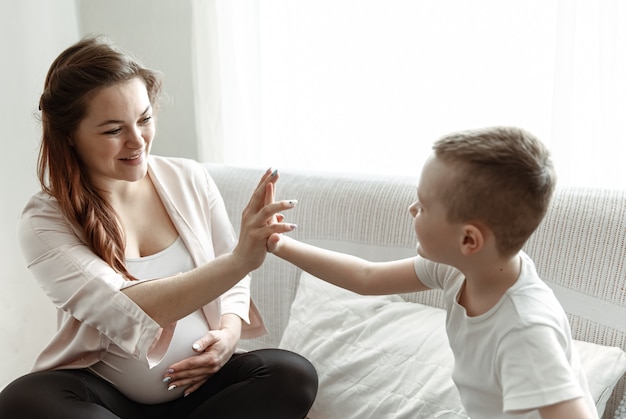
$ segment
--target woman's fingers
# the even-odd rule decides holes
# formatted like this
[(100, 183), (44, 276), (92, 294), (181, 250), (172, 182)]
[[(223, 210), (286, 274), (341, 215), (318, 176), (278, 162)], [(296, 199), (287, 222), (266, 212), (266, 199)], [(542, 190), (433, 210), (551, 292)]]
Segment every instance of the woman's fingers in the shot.
[(276, 177), (277, 173), (278, 173), (277, 170), (272, 170), (272, 168), (268, 168), (262, 176), (256, 187), (257, 188), (264, 184), (268, 178)]
[(294, 208), (297, 200), (287, 200), (275, 201), (275, 183), (278, 179), (277, 171), (268, 171), (263, 175), (242, 215), (239, 239), (238, 243), (233, 253), (244, 259), (254, 269), (262, 263), (268, 250), (267, 241), (271, 236), (289, 232), (295, 229), (297, 225), (283, 222), (285, 217), (280, 212)]
[(195, 391), (207, 381), (208, 381), (208, 379), (204, 379), (190, 386), (185, 390), (184, 395), (185, 397), (194, 392)]
[(265, 202), (263, 204), (268, 205), (273, 203), (275, 199), (275, 182), (268, 182), (266, 185), (265, 198)]
[(281, 211), (290, 209), (294, 207), (297, 201), (291, 200), (275, 201), (275, 182), (280, 178), (276, 170), (270, 172), (268, 169), (257, 186), (247, 206), (244, 210), (242, 216), (242, 227), (251, 228), (256, 228), (270, 224), (281, 223), (284, 218), (282, 214), (278, 216), (277, 214)]
[(265, 205), (259, 212), (259, 216), (263, 218), (268, 219), (272, 217), (285, 217), (281, 214), (281, 211), (286, 210), (293, 209), (297, 203), (298, 200), (292, 199), (290, 200), (286, 200), (276, 201), (270, 204)]
[(250, 211), (255, 212), (261, 209), (267, 203), (269, 198), (273, 199), (273, 187), (279, 176), (276, 170), (272, 171), (268, 169), (263, 176), (253, 192), (249, 202), (243, 212), (248, 212)]
[(233, 251), (234, 255), (255, 270), (262, 264), (268, 252), (273, 253), (277, 252), (283, 243), (281, 234), (290, 232), (298, 227), (294, 224), (285, 222), (285, 217), (281, 212), (294, 208), (298, 201), (294, 199), (275, 201), (276, 183), (279, 177), (277, 170), (268, 169), (262, 177), (253, 193), (247, 206), (243, 211), (238, 244)]

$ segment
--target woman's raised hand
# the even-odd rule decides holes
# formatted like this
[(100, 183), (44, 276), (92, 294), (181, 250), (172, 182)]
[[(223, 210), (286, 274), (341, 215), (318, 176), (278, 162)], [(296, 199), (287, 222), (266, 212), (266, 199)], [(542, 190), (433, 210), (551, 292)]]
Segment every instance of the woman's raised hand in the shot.
[[(281, 244), (285, 241), (281, 240), (283, 236), (279, 233), (273, 233), (268, 237), (267, 244), (267, 248), (268, 252), (272, 253), (276, 253)], [(266, 199), (265, 204), (268, 205), (274, 202), (275, 196), (275, 186), (273, 183), (271, 188), (266, 195)], [(270, 220), (271, 223), (282, 223), (284, 219), (283, 214), (277, 213)], [(294, 204), (298, 201), (292, 200), (287, 201)]]
[(251, 271), (259, 267), (263, 262), (266, 256), (269, 237), (293, 230), (297, 227), (293, 224), (280, 222), (283, 217), (278, 213), (295, 207), (296, 201), (285, 200), (274, 202), (274, 186), (279, 177), (277, 170), (268, 169), (263, 175), (242, 215), (239, 241), (232, 254), (237, 256), (245, 266), (249, 266)]

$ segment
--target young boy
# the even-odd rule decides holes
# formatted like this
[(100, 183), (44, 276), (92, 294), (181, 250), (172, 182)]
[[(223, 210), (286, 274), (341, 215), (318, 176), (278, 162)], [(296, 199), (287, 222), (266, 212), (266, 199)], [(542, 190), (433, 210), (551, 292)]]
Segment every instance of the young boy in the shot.
[(532, 261), (521, 249), (545, 215), (554, 190), (555, 176), (549, 153), (539, 140), (524, 130), (512, 127), (495, 127), (449, 134), (435, 143), (432, 154), (424, 165), (417, 189), (417, 201), (408, 208), (413, 217), (418, 243), (416, 258), (377, 263), (307, 245), (283, 235), (272, 235), (268, 241), (269, 251), (328, 282), (364, 295), (401, 293), (443, 288), (447, 313), (446, 329), (455, 359), (453, 378), (467, 412), (472, 419), (523, 418), (561, 419), (598, 418), (570, 333), (570, 327), (565, 313), (548, 286), (539, 278)]

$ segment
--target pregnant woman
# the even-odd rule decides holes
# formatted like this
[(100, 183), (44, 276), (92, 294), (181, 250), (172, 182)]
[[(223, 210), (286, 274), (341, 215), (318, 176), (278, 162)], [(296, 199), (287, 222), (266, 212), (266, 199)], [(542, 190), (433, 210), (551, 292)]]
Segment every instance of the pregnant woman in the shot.
[(278, 175), (269, 169), (262, 177), (242, 215), (241, 233), (237, 239), (216, 185), (201, 164), (187, 159), (151, 156), (161, 83), (160, 74), (147, 68), (103, 38), (85, 38), (62, 52), (50, 66), (40, 103), (43, 132), (38, 169), (42, 190), (29, 200), (19, 222), (19, 241), (30, 271), (58, 310), (58, 332), (37, 359), (32, 372), (14, 381), (0, 393), (0, 417), (29, 419), (116, 418), (305, 418), (317, 392), (317, 375), (310, 362), (296, 354), (274, 348), (247, 352), (237, 350), (239, 339), (256, 337), (266, 332), (261, 317), (250, 297), (248, 273), (261, 265), (266, 255), (266, 240), (271, 234), (291, 231), (294, 225), (273, 222), (276, 213), (293, 207), (292, 201), (271, 203), (270, 195)]

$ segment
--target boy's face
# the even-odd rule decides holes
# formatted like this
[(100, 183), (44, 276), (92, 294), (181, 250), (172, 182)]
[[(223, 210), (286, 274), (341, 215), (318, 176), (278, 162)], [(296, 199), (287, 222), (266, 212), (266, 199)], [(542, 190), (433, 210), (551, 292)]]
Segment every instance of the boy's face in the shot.
[(417, 189), (418, 200), (410, 206), (409, 210), (413, 217), (416, 235), (419, 243), (417, 250), (418, 254), (425, 258), (441, 263), (451, 264), (458, 254), (457, 241), (462, 235), (461, 224), (453, 224), (447, 221), (447, 207), (440, 197), (442, 192), (452, 180), (455, 168), (453, 164), (443, 161), (432, 154), (424, 165)]

